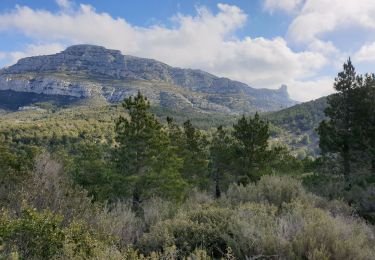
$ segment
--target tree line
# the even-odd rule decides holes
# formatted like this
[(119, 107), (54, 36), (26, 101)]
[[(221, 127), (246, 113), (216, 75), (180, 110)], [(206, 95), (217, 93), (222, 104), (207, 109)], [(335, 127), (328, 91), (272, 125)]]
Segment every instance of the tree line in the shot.
[[(258, 113), (248, 117), (243, 116), (234, 124), (232, 129), (221, 126), (210, 136), (204, 131), (197, 129), (189, 119), (180, 126), (171, 117), (167, 117), (166, 124), (161, 123), (150, 111), (150, 102), (139, 92), (136, 96), (125, 99), (122, 105), (127, 114), (116, 119), (115, 134), (115, 145), (109, 155), (110, 160), (106, 171), (96, 171), (97, 175), (93, 174), (91, 167), (87, 172), (81, 164), (74, 174), (79, 183), (89, 190), (93, 191), (94, 196), (110, 199), (113, 194), (117, 198), (131, 197), (135, 208), (143, 200), (155, 195), (180, 202), (193, 187), (212, 192), (217, 198), (233, 182), (245, 185), (258, 180), (262, 175), (273, 172), (283, 164), (291, 163), (292, 167), (302, 167), (298, 161), (289, 155), (286, 148), (278, 147), (271, 148), (269, 144), (270, 132), (268, 122), (261, 119)], [(94, 190), (97, 186), (95, 179), (100, 180), (105, 179), (111, 189), (106, 195), (102, 191)], [(100, 158), (100, 154), (94, 155), (93, 151), (85, 151), (83, 155), (91, 154)], [(275, 160), (282, 155), (285, 160)], [(82, 161), (82, 157), (77, 160)]]

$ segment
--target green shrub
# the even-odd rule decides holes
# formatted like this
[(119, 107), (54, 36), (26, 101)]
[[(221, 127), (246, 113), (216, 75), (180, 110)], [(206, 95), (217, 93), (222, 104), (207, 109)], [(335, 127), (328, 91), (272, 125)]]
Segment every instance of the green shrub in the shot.
[(280, 241), (287, 241), (285, 248), (285, 256), (290, 259), (371, 259), (375, 253), (375, 243), (373, 235), (369, 227), (362, 222), (351, 218), (339, 216), (335, 217), (321, 209), (315, 208), (309, 205), (297, 201), (285, 206), (279, 220), (279, 236)]
[(300, 197), (304, 197), (305, 193), (304, 189), (301, 183), (297, 180), (291, 177), (287, 176), (271, 176), (267, 175), (262, 177), (258, 184), (256, 186), (256, 192), (255, 190), (257, 201), (267, 202), (279, 207), (284, 203), (289, 203), (294, 199)]
[(245, 259), (246, 257), (259, 255), (266, 256), (277, 255), (280, 249), (281, 241), (278, 240), (277, 233), (277, 209), (275, 206), (271, 205), (252, 203), (246, 203), (235, 209), (230, 220), (229, 229), (229, 234), (232, 234), (226, 237), (228, 244), (233, 250), (234, 254), (240, 259)]
[(297, 180), (288, 176), (284, 176), (266, 175), (261, 177), (259, 181), (256, 185), (252, 184), (248, 184), (247, 186), (238, 185), (234, 184), (230, 186), (227, 192), (222, 201), (225, 204), (233, 205), (237, 205), (241, 203), (254, 202), (270, 203), (279, 207), (284, 203), (290, 202), (294, 199), (305, 195), (304, 189), (301, 183)]
[(19, 191), (18, 198), (22, 201), (26, 201), (28, 205), (40, 211), (47, 209), (51, 210), (52, 212), (63, 216), (63, 224), (65, 225), (70, 222), (75, 218), (84, 220), (88, 222), (94, 222), (94, 219), (100, 209), (98, 204), (92, 203), (92, 199), (88, 195), (87, 191), (73, 183), (63, 171), (62, 164), (51, 158), (49, 154), (42, 154), (35, 159), (34, 171), (30, 173), (30, 178), (24, 180), (22, 187)]
[(141, 206), (143, 214), (143, 220), (146, 227), (147, 228), (161, 221), (171, 218), (176, 212), (177, 208), (176, 204), (172, 203), (173, 202), (166, 201), (158, 197), (152, 197), (152, 198), (143, 202), (142, 202)]
[(197, 249), (202, 248), (206, 250), (208, 254), (214, 257), (220, 257), (224, 255), (227, 249), (227, 244), (225, 238), (228, 234), (228, 230), (231, 213), (230, 209), (224, 209), (213, 207), (207, 207), (192, 211), (179, 213), (175, 218), (160, 222), (151, 228), (150, 232), (144, 235), (141, 239), (139, 246), (142, 252), (149, 254), (153, 251), (162, 251), (166, 248), (174, 245), (178, 248), (179, 256), (187, 256), (192, 253)]
[(363, 222), (353, 217), (353, 209), (339, 200), (328, 201), (305, 191), (298, 180), (285, 176), (263, 176), (257, 184), (241, 185), (231, 185), (227, 193), (217, 202), (198, 192), (190, 198), (177, 214), (170, 219), (160, 221), (151, 227), (149, 232), (143, 235), (138, 246), (143, 254), (150, 255), (154, 252), (163, 252), (168, 248), (175, 246), (179, 257), (187, 257), (199, 248), (205, 250), (210, 257), (225, 257), (230, 251), (237, 259), (256, 258), (297, 259), (370, 259), (375, 253), (375, 243), (374, 234), (370, 227)]
[(12, 217), (6, 212), (2, 212), (0, 218), (0, 233), (1, 241), (5, 255), (9, 255), (13, 252), (16, 252), (21, 258), (28, 259), (49, 259), (53, 256), (62, 253), (64, 240), (64, 233), (62, 227), (61, 228), (62, 217), (55, 215), (50, 211), (46, 210), (40, 213), (33, 209), (27, 207), (23, 209), (19, 218)]
[(143, 229), (143, 225), (141, 221), (131, 209), (130, 203), (121, 202), (119, 201), (109, 207), (105, 207), (103, 211), (97, 218), (97, 228), (103, 233), (110, 235), (117, 239), (118, 243), (121, 248), (125, 247), (133, 243), (138, 239), (141, 234)]

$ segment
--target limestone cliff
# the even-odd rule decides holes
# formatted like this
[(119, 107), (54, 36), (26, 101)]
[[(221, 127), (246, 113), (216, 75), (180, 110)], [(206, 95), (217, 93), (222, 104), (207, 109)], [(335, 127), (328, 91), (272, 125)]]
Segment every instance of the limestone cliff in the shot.
[(213, 111), (228, 113), (244, 113), (256, 111), (270, 111), (294, 105), (296, 102), (290, 99), (285, 85), (278, 90), (258, 89), (252, 88), (243, 83), (224, 78), (217, 77), (204, 71), (198, 70), (176, 68), (155, 60), (122, 55), (120, 51), (110, 50), (103, 47), (91, 45), (76, 45), (70, 47), (58, 54), (32, 57), (21, 59), (14, 65), (0, 70), (0, 90), (11, 90), (19, 92), (31, 92), (40, 94), (69, 96), (81, 98), (102, 97), (111, 102), (117, 102), (130, 95), (134, 94), (139, 90), (145, 94), (153, 104), (178, 110), (194, 109), (209, 112)]

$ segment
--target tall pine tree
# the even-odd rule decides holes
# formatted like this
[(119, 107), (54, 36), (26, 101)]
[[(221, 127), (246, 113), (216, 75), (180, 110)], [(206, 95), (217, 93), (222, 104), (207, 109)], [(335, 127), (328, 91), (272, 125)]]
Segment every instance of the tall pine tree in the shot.
[(138, 92), (137, 96), (124, 99), (123, 106), (128, 113), (128, 117), (121, 116), (117, 121), (116, 126), (116, 140), (118, 145), (114, 156), (118, 171), (124, 176), (125, 187), (131, 192), (133, 201), (133, 208), (137, 209), (144, 196), (145, 198), (155, 195), (165, 197), (172, 199), (182, 199), (184, 191), (187, 185), (183, 180), (180, 174), (181, 162), (175, 155), (171, 147), (169, 138), (167, 133), (160, 122), (149, 112), (150, 104), (142, 94)]
[(366, 160), (370, 161), (372, 174), (375, 174), (375, 74), (366, 74), (364, 78), (363, 87), (357, 89), (356, 94), (356, 101), (357, 107), (354, 119), (355, 126), (354, 130), (356, 135), (358, 135), (360, 139), (358, 143), (361, 151), (365, 151), (366, 155), (361, 157)]
[(236, 140), (236, 145), (235, 149), (236, 155), (236, 168), (240, 178), (240, 182), (246, 183), (250, 181), (254, 181), (258, 179), (267, 157), (268, 151), (267, 152), (268, 140), (270, 136), (268, 123), (261, 119), (257, 112), (254, 117), (248, 119), (244, 116), (239, 119), (237, 123), (233, 125), (234, 129), (233, 135)]
[(228, 131), (221, 126), (219, 126), (212, 139), (210, 149), (210, 164), (211, 176), (214, 181), (215, 185), (215, 195), (217, 198), (221, 196), (222, 188), (223, 190), (224, 180), (228, 178), (231, 173), (233, 172), (234, 152), (234, 141), (232, 136), (228, 132)]
[(320, 123), (318, 130), (320, 137), (320, 141), (319, 145), (323, 153), (331, 152), (332, 153), (339, 153), (341, 157), (345, 180), (350, 184), (354, 151), (359, 142), (359, 134), (354, 130), (358, 129), (358, 125), (355, 124), (358, 105), (357, 95), (358, 91), (355, 91), (363, 86), (363, 78), (357, 75), (355, 69), (350, 59), (348, 61), (344, 64), (343, 69), (335, 79), (334, 87), (337, 92), (327, 98), (328, 107), (326, 108), (325, 113), (329, 120), (325, 120)]
[(190, 120), (186, 120), (183, 125), (183, 135), (182, 144), (183, 148), (182, 153), (183, 161), (184, 159), (182, 173), (185, 179), (187, 179), (191, 184), (200, 186), (200, 187), (205, 189), (208, 184), (208, 141), (205, 135), (200, 131), (193, 126)]

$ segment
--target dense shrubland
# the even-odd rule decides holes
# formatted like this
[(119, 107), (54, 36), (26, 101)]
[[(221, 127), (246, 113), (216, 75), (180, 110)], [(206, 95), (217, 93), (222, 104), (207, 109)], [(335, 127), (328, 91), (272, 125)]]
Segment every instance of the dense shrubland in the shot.
[(257, 258), (306, 259), (372, 259), (375, 244), (373, 229), (355, 215), (355, 210), (343, 202), (336, 200), (329, 201), (307, 192), (299, 181), (292, 177), (270, 175), (264, 176), (255, 184), (231, 184), (226, 192), (216, 199), (213, 195), (206, 192), (194, 190), (190, 191), (185, 201), (177, 204), (157, 197), (151, 197), (140, 204), (137, 212), (133, 212), (131, 200), (118, 201), (110, 205), (91, 201), (85, 190), (73, 183), (63, 171), (60, 165), (48, 155), (44, 154), (38, 157), (33, 171), (19, 184), (18, 189), (9, 194), (11, 203), (2, 203), (7, 206), (1, 213), (0, 230), (3, 256), (10, 256), (31, 259), (69, 258), (74, 259), (137, 259), (141, 258), (156, 259), (190, 258), (195, 259), (224, 258), (229, 259)]
[[(174, 119), (169, 116), (161, 120), (153, 114), (150, 105), (141, 93), (124, 101), (122, 108), (115, 106), (106, 109), (83, 106), (77, 109), (50, 111), (51, 115), (35, 112), (34, 117), (25, 120), (24, 112), (2, 115), (0, 132), (0, 258), (9, 259), (278, 259), (373, 259), (375, 252), (374, 213), (374, 113), (373, 100), (375, 82), (372, 75), (357, 78), (349, 60), (334, 84), (339, 92), (327, 100), (327, 119), (319, 126), (320, 144), (323, 155), (317, 159), (292, 156), (288, 148), (271, 141), (274, 128), (258, 114), (235, 118), (232, 128), (227, 125), (203, 130), (189, 120)], [(304, 126), (312, 119), (301, 119), (297, 114), (293, 117)], [(309, 143), (308, 139), (301, 139), (300, 143)]]

